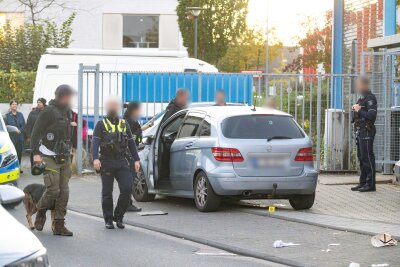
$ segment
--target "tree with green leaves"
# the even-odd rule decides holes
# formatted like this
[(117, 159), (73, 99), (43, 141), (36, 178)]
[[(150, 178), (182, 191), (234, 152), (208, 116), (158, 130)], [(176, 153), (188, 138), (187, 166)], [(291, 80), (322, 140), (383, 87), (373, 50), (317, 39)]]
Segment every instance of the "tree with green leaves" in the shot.
[[(226, 54), (220, 61), (218, 65), (219, 70), (225, 72), (239, 72), (243, 70), (265, 70), (266, 50), (266, 35), (261, 28), (257, 28), (253, 29), (247, 29), (237, 41), (237, 42), (230, 45)], [(270, 43), (269, 50), (269, 59), (272, 60), (278, 56), (282, 48), (282, 42), (278, 41), (273, 41), (277, 38), (273, 35), (274, 30), (272, 29), (269, 34), (269, 39)]]
[(298, 47), (303, 49), (303, 53), (295, 59), (291, 63), (284, 67), (283, 72), (298, 72), (305, 68), (309, 68), (316, 69), (318, 64), (323, 64), (326, 73), (330, 73), (331, 69), (332, 33), (332, 11), (328, 11), (325, 15), (325, 25), (321, 28), (318, 27), (315, 22), (315, 19), (309, 17), (305, 25), (308, 29), (305, 37), (300, 39), (298, 42)]
[(248, 0), (243, 0), (239, 1), (235, 0), (180, 0), (177, 9), (178, 21), (184, 44), (188, 49), (190, 55), (193, 55), (194, 45), (194, 20), (187, 7), (199, 7), (203, 9), (198, 19), (198, 58), (216, 65), (218, 65), (220, 59), (224, 57), (230, 45), (236, 42), (239, 37), (246, 31), (246, 20), (248, 12)]
[(74, 12), (66, 21), (59, 26), (55, 23), (48, 20), (34, 24), (32, 23), (28, 23), (14, 29), (7, 22), (0, 30), (0, 70), (8, 73), (12, 69), (20, 71), (36, 71), (41, 55), (45, 52), (46, 48), (52, 47), (67, 48), (72, 41), (71, 37), (72, 31), (71, 25), (76, 15)]

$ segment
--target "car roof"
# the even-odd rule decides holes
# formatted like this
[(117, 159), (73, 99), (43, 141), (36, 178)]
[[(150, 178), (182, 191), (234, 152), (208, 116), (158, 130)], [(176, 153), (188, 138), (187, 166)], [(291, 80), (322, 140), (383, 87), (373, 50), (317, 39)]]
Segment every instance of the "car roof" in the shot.
[(208, 106), (206, 107), (196, 107), (186, 109), (192, 111), (196, 110), (197, 111), (202, 111), (206, 113), (210, 116), (219, 119), (223, 119), (228, 117), (244, 115), (271, 115), (288, 116), (292, 117), (292, 115), (275, 109), (265, 108), (256, 107), (255, 111), (254, 108), (249, 106)]

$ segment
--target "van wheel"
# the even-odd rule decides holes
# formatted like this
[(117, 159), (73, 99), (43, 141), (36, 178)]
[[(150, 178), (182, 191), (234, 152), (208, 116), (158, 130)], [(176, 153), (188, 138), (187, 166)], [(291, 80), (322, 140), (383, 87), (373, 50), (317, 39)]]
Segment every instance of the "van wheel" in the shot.
[(292, 207), (296, 210), (302, 210), (309, 209), (313, 206), (315, 198), (315, 193), (308, 195), (298, 195), (289, 199), (289, 202)]
[(148, 192), (148, 188), (146, 178), (142, 169), (140, 169), (140, 170), (137, 174), (134, 179), (133, 184), (132, 194), (135, 200), (139, 202), (147, 202), (152, 201), (154, 200), (156, 195), (155, 194), (151, 194)]
[(194, 187), (194, 193), (195, 203), (198, 210), (202, 212), (209, 212), (217, 210), (220, 205), (221, 201), (220, 197), (216, 195), (212, 188), (212, 187), (205, 173), (204, 172), (200, 172), (196, 177)]

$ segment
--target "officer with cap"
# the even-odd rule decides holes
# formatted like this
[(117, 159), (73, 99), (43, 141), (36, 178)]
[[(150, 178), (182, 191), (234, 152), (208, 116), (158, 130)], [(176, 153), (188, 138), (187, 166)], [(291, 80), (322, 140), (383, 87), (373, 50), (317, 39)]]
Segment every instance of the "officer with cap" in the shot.
[(52, 229), (54, 235), (69, 236), (74, 234), (65, 227), (66, 209), (69, 197), (69, 180), (71, 176), (71, 150), (72, 148), (71, 139), (73, 131), (73, 120), (71, 106), (75, 92), (71, 86), (67, 85), (60, 85), (55, 92), (55, 99), (50, 101), (48, 105), (40, 113), (33, 127), (31, 138), (31, 146), (34, 164), (40, 166), (45, 166), (44, 173), (44, 181), (46, 189), (43, 195), (37, 205), (38, 210), (35, 222), (35, 227), (38, 231), (42, 231), (46, 220), (46, 211), (54, 208), (55, 214)]
[[(95, 129), (93, 134), (92, 145), (93, 162), (95, 170), (100, 172), (102, 183), (102, 203), (103, 215), (106, 229), (115, 229), (113, 221), (115, 221), (118, 228), (122, 229), (125, 227), (123, 223), (123, 217), (128, 207), (132, 191), (133, 181), (133, 175), (127, 157), (133, 158), (135, 171), (138, 172), (140, 168), (140, 161), (137, 151), (134, 138), (129, 127), (125, 120), (119, 118), (118, 113), (121, 109), (122, 105), (118, 98), (109, 98), (106, 103), (106, 116), (96, 124)], [(116, 207), (113, 212), (113, 188), (114, 178), (117, 182), (119, 187), (120, 193)]]
[(365, 77), (359, 77), (356, 82), (356, 90), (361, 96), (352, 108), (352, 121), (354, 124), (354, 129), (356, 137), (357, 155), (360, 163), (361, 173), (358, 185), (351, 188), (352, 191), (367, 192), (372, 191), (376, 191), (375, 170), (375, 158), (373, 150), (373, 145), (376, 129), (374, 124), (377, 116), (377, 100), (374, 94), (370, 90), (369, 79)]

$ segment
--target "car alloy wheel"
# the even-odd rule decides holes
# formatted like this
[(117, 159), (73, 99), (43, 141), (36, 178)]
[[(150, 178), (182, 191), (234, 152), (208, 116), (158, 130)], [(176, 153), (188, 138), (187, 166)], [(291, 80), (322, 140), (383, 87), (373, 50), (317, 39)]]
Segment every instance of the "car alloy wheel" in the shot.
[(139, 202), (143, 202), (152, 201), (154, 200), (156, 195), (148, 192), (148, 188), (146, 178), (144, 173), (142, 169), (141, 169), (134, 178), (133, 183), (132, 194), (135, 200)]
[(141, 170), (137, 173), (137, 176), (134, 180), (134, 184), (133, 188), (134, 192), (138, 195), (143, 195), (145, 192), (147, 186), (146, 183), (145, 178), (142, 171)]
[(203, 176), (201, 177), (200, 177), (196, 187), (196, 196), (198, 204), (200, 204), (200, 206), (205, 206), (205, 205), (207, 201), (207, 184), (206, 180), (204, 176)]

